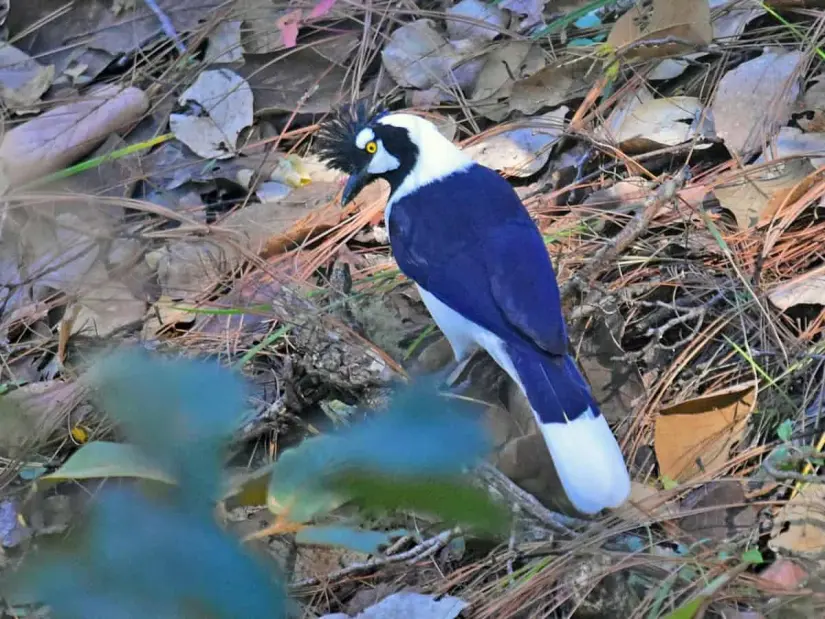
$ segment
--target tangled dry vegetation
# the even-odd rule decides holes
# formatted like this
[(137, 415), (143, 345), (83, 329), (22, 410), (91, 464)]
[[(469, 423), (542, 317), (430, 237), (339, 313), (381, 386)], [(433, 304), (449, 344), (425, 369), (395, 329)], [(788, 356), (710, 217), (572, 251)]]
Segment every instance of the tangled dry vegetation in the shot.
[[(516, 521), (510, 537), (494, 544), (435, 529), (410, 515), (397, 517), (422, 536), (405, 536), (378, 557), (300, 543), (287, 534), (253, 542), (287, 564), (293, 590), (308, 617), (335, 611), (352, 616), (402, 588), (463, 599), (450, 613), (476, 617), (814, 617), (822, 614), (825, 506), (821, 476), (825, 292), (823, 197), (825, 193), (825, 96), (822, 4), (816, 0), (486, 1), (436, 2), (417, 1), (122, 0), (2, 1), (5, 39), (0, 48), (0, 96), (4, 111), (0, 284), (3, 401), (16, 409), (0, 419), (2, 543), (8, 565), (42, 535), (62, 531), (102, 477), (141, 477), (123, 461), (60, 469), (77, 448), (119, 435), (94, 406), (82, 379), (90, 360), (100, 351), (133, 343), (166, 353), (210, 356), (243, 371), (255, 387), (249, 422), (235, 441), (235, 467), (254, 471), (303, 438), (349, 422), (359, 406), (380, 406), (395, 380), (444, 368), (450, 357), (418, 298), (392, 262), (382, 216), (387, 187), (374, 185), (346, 209), (337, 204), (342, 179), (312, 158), (312, 134), (335, 107), (361, 99), (425, 115), (478, 160), (510, 178), (545, 234), (558, 274), (577, 357), (621, 441), (635, 480), (631, 504), (592, 523), (557, 514), (566, 508), (523, 403), (486, 356), (473, 359), (459, 381), (464, 394), (484, 403), (499, 449), (482, 479), (512, 506)], [(255, 532), (269, 512), (246, 507), (225, 514), (227, 526), (241, 535)], [(62, 483), (32, 502), (31, 484), (48, 474)]]

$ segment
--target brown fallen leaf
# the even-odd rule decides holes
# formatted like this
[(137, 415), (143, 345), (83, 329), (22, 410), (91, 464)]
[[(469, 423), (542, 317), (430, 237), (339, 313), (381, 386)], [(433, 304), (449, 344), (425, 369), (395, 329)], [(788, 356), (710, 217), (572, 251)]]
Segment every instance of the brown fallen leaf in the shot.
[[(16, 45), (43, 63), (55, 64), (57, 75), (62, 74), (71, 62), (87, 49), (104, 54), (107, 64), (118, 54), (131, 54), (157, 35), (160, 29), (156, 14), (143, 2), (132, 2), (128, 10), (116, 10), (113, 0), (86, 0), (81, 4), (69, 5), (54, 19), (55, 11), (66, 6), (44, 1), (25, 0), (21, 2), (12, 2), (8, 20), (9, 31), (16, 34), (27, 33)], [(156, 0), (156, 4), (170, 19), (172, 27), (179, 33), (197, 29), (221, 7), (226, 5), (225, 0)]]
[(461, 59), (459, 52), (435, 27), (435, 23), (430, 19), (419, 19), (394, 30), (381, 53), (383, 65), (387, 71), (398, 84), (404, 87), (426, 89), (438, 84), (449, 86), (453, 84), (452, 70)]
[(69, 417), (76, 413), (72, 420), (73, 424), (79, 423), (87, 412), (81, 405), (87, 395), (87, 390), (78, 382), (46, 381), (23, 386), (0, 397), (0, 451), (4, 457), (20, 457), (25, 449), (40, 446), (53, 437), (59, 431), (68, 432)]
[(710, 8), (707, 0), (682, 0), (676, 3), (669, 0), (654, 0), (650, 14), (639, 8), (641, 4), (635, 4), (616, 21), (607, 39), (607, 45), (628, 58), (648, 59), (657, 57), (674, 56), (694, 50), (698, 46), (707, 46), (713, 40), (713, 31), (710, 21)]
[(668, 98), (654, 99), (642, 102), (627, 113), (611, 137), (627, 152), (638, 152), (689, 142), (701, 127), (702, 115), (704, 107), (697, 97), (677, 96)]
[(693, 490), (682, 502), (680, 506), (682, 512), (687, 514), (679, 522), (679, 526), (686, 532), (698, 539), (709, 539), (721, 542), (736, 538), (744, 532), (752, 531), (757, 522), (758, 512), (753, 505), (742, 505), (747, 503), (742, 483), (737, 480), (716, 480)]
[(583, 61), (578, 63), (546, 67), (528, 77), (513, 84), (509, 101), (510, 111), (519, 111), (527, 115), (535, 114), (540, 108), (554, 107), (575, 98), (583, 97), (592, 85), (592, 77), (588, 78), (588, 67)]
[(479, 39), (485, 41), (492, 40), (504, 30), (509, 22), (509, 15), (499, 6), (479, 0), (461, 0), (445, 11), (445, 16), (448, 34), (451, 40), (471, 39)]
[(783, 311), (800, 304), (812, 304), (825, 305), (825, 267), (819, 267), (806, 273), (801, 274), (788, 281), (782, 283), (771, 291), (768, 296), (771, 302), (779, 309)]
[(55, 70), (53, 65), (42, 65), (36, 60), (10, 44), (3, 42), (0, 46), (0, 99), (6, 107), (12, 111), (29, 109), (36, 104), (51, 85), (54, 78)]
[(631, 484), (631, 494), (626, 502), (613, 513), (623, 520), (636, 524), (649, 523), (653, 521), (669, 520), (678, 517), (679, 511), (678, 507), (671, 502), (672, 498), (666, 492), (634, 480)]
[(557, 109), (529, 120), (530, 126), (515, 129), (496, 134), (465, 147), (464, 152), (481, 164), (511, 176), (528, 177), (539, 171), (548, 161), (553, 145), (562, 137), (564, 129), (564, 117), (569, 110), (565, 105)]
[(680, 482), (686, 481), (706, 472), (712, 472), (722, 467), (727, 461), (731, 447), (742, 437), (754, 405), (757, 391), (754, 385), (748, 384), (705, 395), (661, 409), (655, 421), (654, 448), (661, 475)]
[(800, 91), (798, 75), (804, 58), (804, 53), (767, 50), (761, 56), (741, 64), (724, 75), (720, 81), (711, 106), (716, 131), (732, 154), (746, 159), (760, 150), (789, 118)]
[(149, 104), (146, 94), (140, 89), (133, 87), (122, 88), (114, 86), (106, 86), (91, 93), (83, 99), (58, 106), (35, 118), (6, 132), (0, 145), (0, 161), (9, 183), (14, 186), (35, 180), (72, 164), (79, 158), (93, 150), (112, 133), (134, 123), (147, 111)]
[(546, 62), (544, 53), (538, 45), (529, 41), (508, 40), (500, 43), (484, 57), (484, 63), (475, 80), (469, 95), (470, 105), (476, 112), (494, 121), (502, 121), (510, 112), (509, 98), (516, 82), (532, 76), (545, 67)]
[(785, 552), (798, 556), (821, 557), (825, 546), (825, 484), (808, 484), (784, 505), (775, 518), (772, 538), (769, 542), (769, 547), (777, 552)]
[(179, 100), (180, 105), (195, 104), (196, 113), (174, 113), (170, 115), (170, 129), (180, 141), (187, 145), (192, 151), (204, 158), (226, 159), (236, 155), (236, 144), (241, 132), (253, 122), (254, 105), (252, 89), (245, 80), (229, 69), (222, 68), (201, 72), (193, 84), (180, 95)]
[(244, 65), (235, 69), (238, 74), (246, 80), (253, 91), (256, 115), (272, 113), (299, 111), (306, 114), (323, 114), (341, 102), (345, 91), (348, 77), (347, 70), (316, 52), (310, 47), (290, 50), (286, 53), (258, 54), (247, 57)]
[(792, 190), (814, 170), (812, 166), (806, 159), (798, 159), (772, 165), (760, 165), (744, 166), (742, 174), (735, 179), (713, 188), (713, 192), (722, 206), (733, 213), (740, 229), (747, 229), (758, 224), (760, 220), (771, 208), (772, 203), (776, 196), (785, 197), (787, 191)]

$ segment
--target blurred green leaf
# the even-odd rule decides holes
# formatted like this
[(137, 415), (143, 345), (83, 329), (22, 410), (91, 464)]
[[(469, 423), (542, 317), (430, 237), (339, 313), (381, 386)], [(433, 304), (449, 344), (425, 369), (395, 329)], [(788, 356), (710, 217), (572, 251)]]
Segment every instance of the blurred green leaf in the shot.
[(141, 450), (130, 444), (97, 441), (85, 444), (74, 453), (57, 471), (43, 476), (39, 479), (38, 488), (43, 489), (51, 484), (71, 480), (114, 477), (138, 478), (168, 484), (176, 484), (171, 476), (154, 465)]
[(693, 619), (705, 600), (705, 598), (700, 597), (690, 600), (672, 612), (666, 615), (665, 619)]
[(793, 431), (793, 423), (791, 419), (786, 419), (781, 423), (777, 429), (777, 435), (780, 440), (784, 442), (788, 442), (791, 438)]
[(269, 491), (268, 505), (274, 513), (287, 513), (292, 522), (306, 522), (343, 504), (352, 498), (351, 489), (342, 487), (340, 475), (354, 471), (368, 475), (373, 473), (413, 480), (417, 478), (452, 478), (487, 455), (492, 445), (478, 411), (466, 401), (441, 395), (437, 392), (435, 379), (426, 379), (399, 390), (391, 402), (387, 411), (336, 433), (306, 440), (299, 446), (284, 453), (274, 466)]
[(421, 479), (384, 476), (371, 471), (370, 473), (349, 473), (340, 475), (337, 481), (359, 506), (389, 510), (407, 510), (436, 517), (443, 522), (452, 525), (459, 525), (463, 528), (479, 533), (497, 535), (507, 531), (509, 523), (509, 511), (499, 504), (492, 501), (488, 493), (459, 478), (451, 479)]
[[(26, 557), (21, 567), (0, 581), (0, 592), (11, 604), (44, 603), (54, 619), (88, 619), (95, 616), (111, 619), (236, 619), (282, 619), (286, 613), (286, 597), (275, 566), (251, 555), (214, 520), (214, 501), (231, 486), (222, 482), (222, 462), (229, 438), (239, 422), (244, 398), (243, 384), (237, 376), (214, 363), (174, 360), (133, 351), (105, 358), (92, 373), (92, 381), (111, 416), (121, 424), (130, 444), (90, 443), (78, 450), (50, 480), (127, 476), (177, 485), (175, 492), (141, 494), (138, 487), (105, 487), (94, 497), (89, 510), (68, 535), (41, 541), (36, 551)], [(241, 497), (250, 485), (239, 484)]]
[(748, 550), (743, 553), (741, 558), (744, 562), (758, 565), (764, 563), (764, 559), (762, 554), (757, 548), (753, 548)]
[(267, 504), (268, 488), (274, 464), (274, 462), (247, 474), (236, 476), (228, 481), (222, 499), (228, 510), (238, 507), (263, 506)]
[(378, 554), (382, 548), (391, 545), (392, 539), (405, 535), (406, 531), (401, 530), (386, 532), (371, 531), (335, 525), (304, 526), (296, 535), (295, 541), (300, 544), (310, 544), (327, 545), (344, 547), (367, 554)]
[(42, 543), (17, 572), (7, 576), (0, 583), (0, 590), (9, 603), (16, 605), (39, 602), (48, 605), (53, 619), (88, 619), (94, 617), (117, 619), (199, 619), (206, 616), (215, 619), (279, 619), (285, 616), (285, 598), (282, 586), (273, 578), (276, 568), (252, 557), (228, 534), (216, 524), (208, 511), (193, 511), (178, 504), (153, 502), (130, 490), (110, 489), (101, 493), (82, 525), (72, 531), (67, 538)]
[(244, 421), (243, 414), (247, 390), (240, 376), (216, 363), (183, 358), (168, 358), (137, 349), (133, 349), (108, 355), (99, 361), (89, 373), (89, 380), (96, 389), (104, 410), (123, 427), (131, 442), (179, 482), (185, 497), (194, 500), (213, 500), (219, 497), (219, 482), (227, 442)]

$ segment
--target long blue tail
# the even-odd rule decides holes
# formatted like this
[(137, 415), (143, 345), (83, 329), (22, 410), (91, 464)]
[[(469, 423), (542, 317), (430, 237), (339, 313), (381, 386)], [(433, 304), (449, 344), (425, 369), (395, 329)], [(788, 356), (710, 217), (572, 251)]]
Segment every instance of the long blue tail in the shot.
[(532, 349), (508, 346), (507, 353), (536, 418), (555, 465), (559, 477), (572, 504), (582, 513), (593, 514), (607, 508), (615, 508), (625, 501), (630, 492), (630, 480), (625, 461), (615, 437), (597, 406), (587, 382), (570, 356), (551, 356)]

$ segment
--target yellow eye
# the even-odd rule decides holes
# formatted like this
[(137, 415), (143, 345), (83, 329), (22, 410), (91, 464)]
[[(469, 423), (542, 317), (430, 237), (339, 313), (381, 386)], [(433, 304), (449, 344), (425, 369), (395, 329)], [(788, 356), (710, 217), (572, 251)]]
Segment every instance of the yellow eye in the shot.
[(368, 154), (375, 154), (377, 151), (377, 143), (374, 141), (370, 141), (365, 145), (365, 149)]

